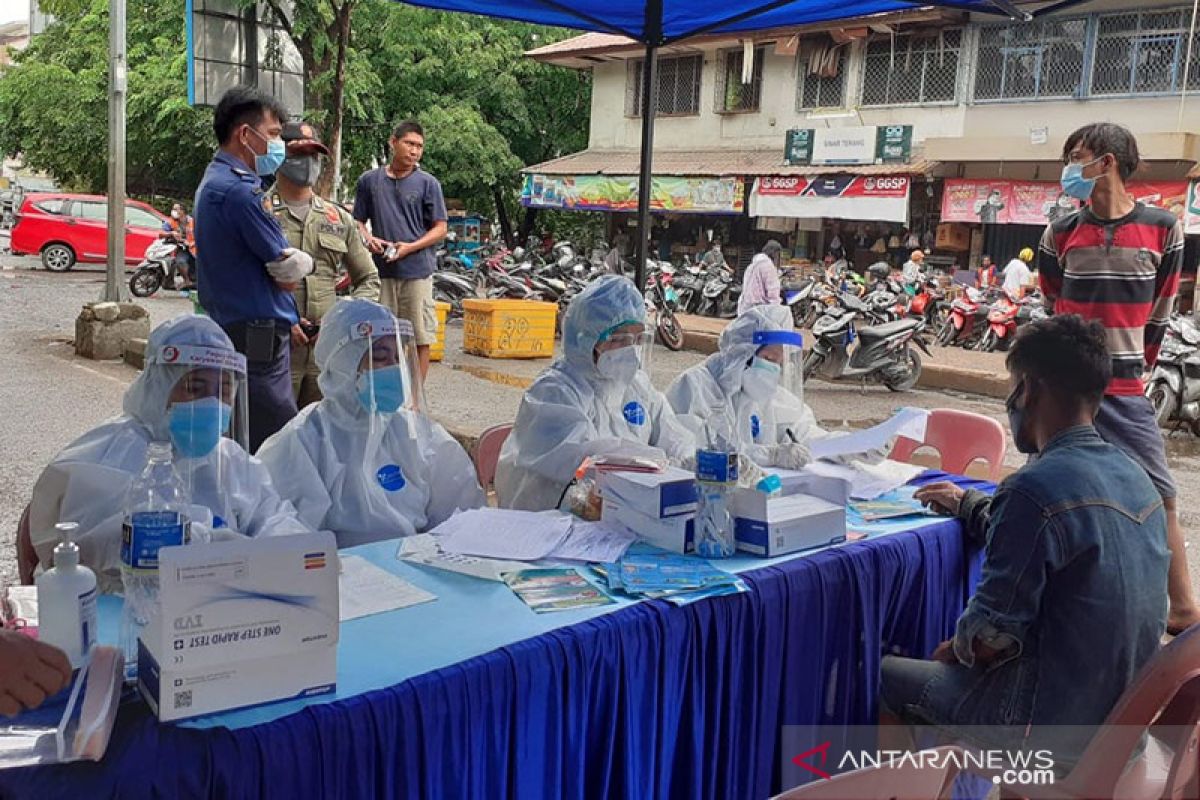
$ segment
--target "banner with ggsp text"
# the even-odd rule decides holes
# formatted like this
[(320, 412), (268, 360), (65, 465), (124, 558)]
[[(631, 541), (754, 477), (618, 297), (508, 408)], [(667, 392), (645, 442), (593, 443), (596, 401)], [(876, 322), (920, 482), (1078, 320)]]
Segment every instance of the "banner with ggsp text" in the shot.
[(907, 223), (911, 177), (907, 175), (885, 175), (875, 176), (832, 174), (816, 176), (767, 176), (756, 179), (751, 193), (749, 212), (751, 216), (806, 218), (830, 218), (852, 220), (874, 220)]

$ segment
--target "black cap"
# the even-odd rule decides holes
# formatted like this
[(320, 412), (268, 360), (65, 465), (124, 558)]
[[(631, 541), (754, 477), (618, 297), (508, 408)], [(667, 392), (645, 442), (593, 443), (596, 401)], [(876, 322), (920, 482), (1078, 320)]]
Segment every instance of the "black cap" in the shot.
[(288, 155), (299, 155), (315, 153), (329, 155), (330, 151), (320, 140), (320, 136), (317, 128), (308, 122), (293, 122), (284, 123), (281, 135), (282, 140), (286, 143)]

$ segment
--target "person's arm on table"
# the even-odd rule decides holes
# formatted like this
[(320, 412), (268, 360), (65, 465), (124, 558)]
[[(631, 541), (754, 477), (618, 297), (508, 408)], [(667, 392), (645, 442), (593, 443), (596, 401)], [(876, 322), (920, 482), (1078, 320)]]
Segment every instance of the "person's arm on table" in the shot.
[(38, 707), (49, 697), (61, 691), (70, 680), (72, 672), (71, 665), (62, 651), (52, 646), (15, 631), (0, 629), (0, 715), (12, 717), (24, 710)]
[(963, 524), (965, 536), (979, 544), (985, 541), (990, 522), (992, 497), (982, 491), (971, 489), (965, 490), (949, 481), (941, 481), (923, 486), (914, 493), (914, 498), (929, 508), (940, 513), (958, 518)]

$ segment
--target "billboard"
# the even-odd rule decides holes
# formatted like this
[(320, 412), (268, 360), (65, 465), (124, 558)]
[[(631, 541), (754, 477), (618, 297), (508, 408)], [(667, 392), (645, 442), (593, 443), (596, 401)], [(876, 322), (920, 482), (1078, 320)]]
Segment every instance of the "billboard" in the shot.
[[(638, 178), (632, 176), (526, 174), (520, 202), (526, 207), (571, 210), (610, 211), (636, 211), (638, 206)], [(652, 181), (651, 210), (687, 213), (740, 214), (744, 207), (744, 187), (742, 179), (737, 177), (722, 177), (718, 178), (655, 176)]]
[[(1079, 202), (1063, 193), (1058, 182), (1042, 181), (1022, 181), (1006, 179), (945, 179), (940, 221), (966, 223), (1044, 225), (1079, 208)], [(1189, 185), (1183, 181), (1131, 182), (1127, 187), (1135, 198), (1147, 204), (1171, 210), (1182, 219)]]

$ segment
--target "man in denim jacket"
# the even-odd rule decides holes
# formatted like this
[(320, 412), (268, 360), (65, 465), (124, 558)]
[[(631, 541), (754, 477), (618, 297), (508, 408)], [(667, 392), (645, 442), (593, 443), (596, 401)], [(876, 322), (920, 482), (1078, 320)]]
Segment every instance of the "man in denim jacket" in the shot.
[(1165, 628), (1168, 607), (1166, 519), (1161, 499), (1144, 470), (1120, 450), (1102, 440), (1091, 424), (1112, 373), (1103, 326), (1068, 314), (1029, 325), (1017, 339), (1007, 358), (1011, 391), (1006, 403), (1013, 437), (1019, 451), (1038, 456), (1002, 483), (993, 498), (938, 483), (918, 491), (917, 499), (963, 520), (967, 535), (986, 544), (982, 578), (958, 621), (954, 638), (940, 645), (929, 661), (889, 656), (882, 661), (882, 694), (886, 712), (909, 722), (933, 724), (961, 740), (989, 747), (1049, 748), (1058, 766), (1072, 765), (1140, 668), (1156, 651)]

